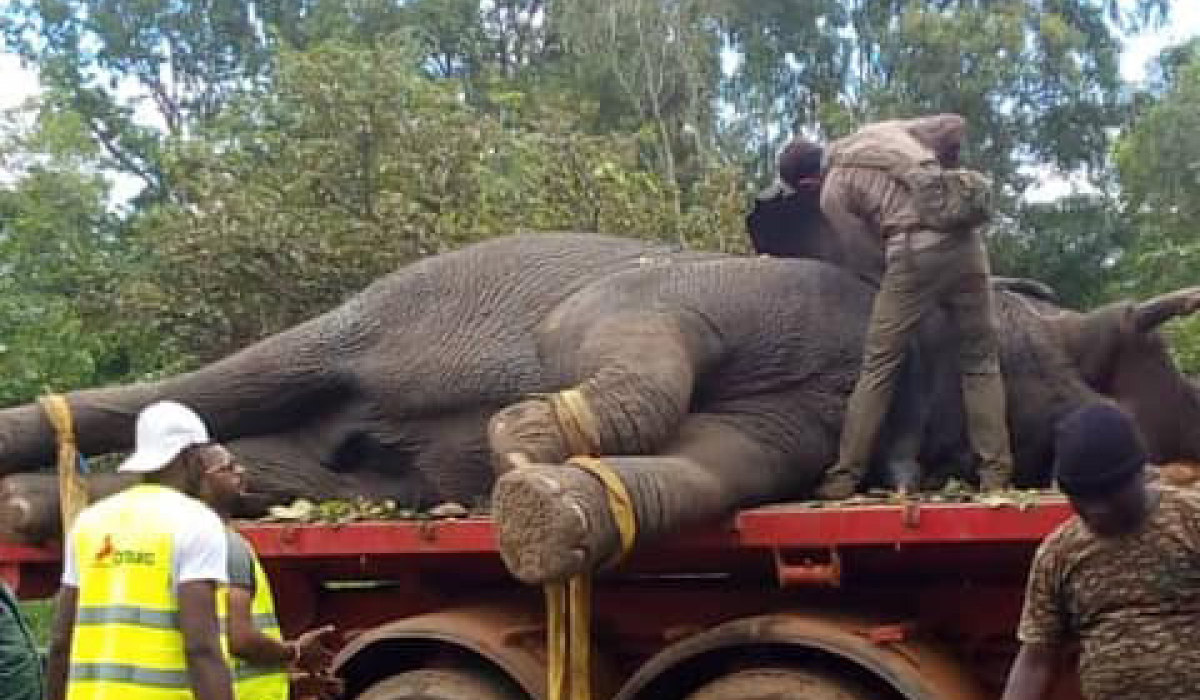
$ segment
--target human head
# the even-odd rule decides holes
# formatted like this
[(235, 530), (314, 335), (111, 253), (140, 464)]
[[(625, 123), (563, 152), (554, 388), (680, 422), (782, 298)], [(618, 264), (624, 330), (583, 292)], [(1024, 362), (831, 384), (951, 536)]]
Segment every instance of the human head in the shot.
[(960, 114), (944, 113), (915, 121), (914, 128), (920, 141), (932, 149), (943, 167), (951, 168), (959, 166), (962, 147), (965, 141), (967, 121)]
[(797, 191), (812, 190), (819, 190), (822, 174), (823, 146), (801, 137), (795, 137), (787, 144), (779, 156), (778, 172), (781, 179), (789, 186)]
[(119, 472), (140, 474), (144, 480), (172, 486), (190, 495), (198, 497), (214, 488), (219, 491), (222, 485), (214, 486), (208, 483), (219, 472), (212, 467), (228, 460), (228, 452), (218, 444), (213, 442), (207, 428), (199, 416), (188, 407), (173, 401), (161, 401), (146, 407), (138, 415), (135, 430), (135, 450), (118, 468)]
[(1071, 501), (1073, 507), (1090, 530), (1098, 536), (1115, 536), (1135, 531), (1148, 515), (1148, 500), (1145, 480), (1146, 454), (1131, 419), (1117, 406), (1109, 402), (1095, 402), (1075, 410), (1059, 423), (1056, 430), (1055, 474), (1059, 486)]
[(203, 476), (196, 496), (223, 517), (231, 517), (237, 508), (239, 500), (244, 493), (245, 479), (245, 469), (227, 448), (215, 443), (190, 449), (194, 452), (187, 458), (196, 461), (195, 469)]

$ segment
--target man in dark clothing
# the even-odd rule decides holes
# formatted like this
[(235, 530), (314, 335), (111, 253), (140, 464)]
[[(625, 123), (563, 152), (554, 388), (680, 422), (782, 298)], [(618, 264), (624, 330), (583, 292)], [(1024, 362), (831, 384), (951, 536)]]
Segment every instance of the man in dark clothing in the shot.
[(824, 176), (823, 167), (824, 150), (820, 145), (802, 138), (794, 138), (781, 152), (775, 181), (756, 196), (751, 212), (746, 218), (747, 230), (756, 253), (778, 257), (820, 259), (850, 270), (877, 286), (883, 271), (883, 258), (878, 245), (866, 245), (858, 241), (842, 242), (839, 232), (835, 235), (821, 209), (821, 190)]
[(7, 700), (43, 700), (44, 684), (42, 663), (30, 630), (19, 609), (18, 601), (4, 582), (0, 580), (0, 698)]
[(1034, 558), (1018, 633), (1022, 646), (1009, 677), (1003, 700), (1044, 700), (1067, 647), (1077, 642), (1081, 649), (1078, 672), (1086, 700), (1185, 700), (1200, 695), (1200, 580), (1200, 493), (1147, 483), (1145, 453), (1130, 419), (1113, 404), (1099, 403), (1080, 408), (1059, 424), (1056, 437), (1056, 479), (1078, 514), (1045, 539)]
[(795, 139), (788, 144), (780, 154), (775, 181), (756, 196), (751, 211), (746, 218), (746, 225), (755, 253), (780, 257), (829, 259), (830, 253), (818, 232), (821, 216), (819, 201), (822, 149), (802, 139)]

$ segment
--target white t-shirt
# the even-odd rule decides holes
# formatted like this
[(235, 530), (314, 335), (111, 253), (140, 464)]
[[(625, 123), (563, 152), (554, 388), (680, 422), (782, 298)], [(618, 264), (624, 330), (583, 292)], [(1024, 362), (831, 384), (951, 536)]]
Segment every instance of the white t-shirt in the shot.
[[(175, 499), (168, 509), (172, 516), (170, 521), (161, 523), (161, 527), (170, 527), (173, 531), (174, 542), (172, 568), (172, 579), (176, 586), (183, 582), (199, 580), (212, 580), (222, 583), (228, 583), (227, 564), (227, 539), (224, 525), (216, 514), (202, 502), (173, 489), (163, 488), (161, 498)], [(78, 588), (78, 571), (73, 549), (74, 531), (67, 539), (64, 546), (62, 584)], [(81, 512), (75, 524), (76, 529), (88, 520), (88, 512), (95, 508), (104, 507), (108, 499), (104, 499)]]

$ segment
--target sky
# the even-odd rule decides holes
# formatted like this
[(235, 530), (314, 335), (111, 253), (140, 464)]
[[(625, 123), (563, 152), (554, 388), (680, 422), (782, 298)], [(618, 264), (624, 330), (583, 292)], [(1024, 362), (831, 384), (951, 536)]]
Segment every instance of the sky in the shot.
[(1122, 73), (1124, 78), (1131, 82), (1140, 82), (1145, 76), (1147, 64), (1164, 48), (1180, 43), (1200, 34), (1200, 4), (1194, 0), (1173, 0), (1171, 9), (1172, 19), (1168, 25), (1157, 31), (1127, 40), (1122, 60)]
[[(1147, 67), (1162, 49), (1200, 35), (1200, 3), (1195, 0), (1172, 0), (1172, 20), (1165, 26), (1155, 31), (1127, 38), (1121, 62), (1121, 71), (1124, 79), (1134, 85), (1143, 83), (1147, 76)], [(0, 51), (0, 109), (16, 106), (39, 90), (36, 73), (21, 66), (16, 56)], [(1066, 174), (1052, 171), (1042, 171), (1037, 173), (1043, 183), (1027, 193), (1027, 198), (1035, 201), (1052, 199), (1079, 189), (1087, 189), (1086, 184)]]

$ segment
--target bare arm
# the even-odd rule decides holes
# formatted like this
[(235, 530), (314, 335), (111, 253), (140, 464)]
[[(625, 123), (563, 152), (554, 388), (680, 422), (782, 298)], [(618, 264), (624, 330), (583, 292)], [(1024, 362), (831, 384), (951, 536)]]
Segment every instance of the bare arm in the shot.
[(1060, 662), (1061, 656), (1057, 647), (1043, 644), (1023, 644), (1010, 672), (1002, 700), (1042, 700), (1049, 690)]
[(47, 700), (65, 700), (67, 681), (70, 659), (70, 652), (76, 615), (78, 592), (77, 587), (64, 585), (60, 589), (57, 600), (55, 620), (53, 624), (46, 662)]
[(220, 629), (216, 612), (216, 582), (209, 580), (189, 580), (178, 585), (179, 617), (189, 675), (196, 700), (234, 700), (231, 674), (221, 651)]
[(234, 656), (255, 664), (281, 666), (285, 665), (293, 660), (295, 653), (291, 645), (262, 633), (254, 626), (252, 609), (253, 593), (243, 588), (230, 585), (228, 589), (228, 617), (230, 650)]
[(335, 631), (331, 625), (303, 633), (292, 642), (278, 640), (262, 632), (255, 626), (252, 609), (253, 592), (239, 586), (230, 586), (228, 590), (228, 614), (230, 651), (239, 658), (255, 664), (271, 666), (284, 666), (292, 663), (313, 673), (320, 673), (327, 669), (332, 660), (332, 653), (322, 642), (333, 635)]

